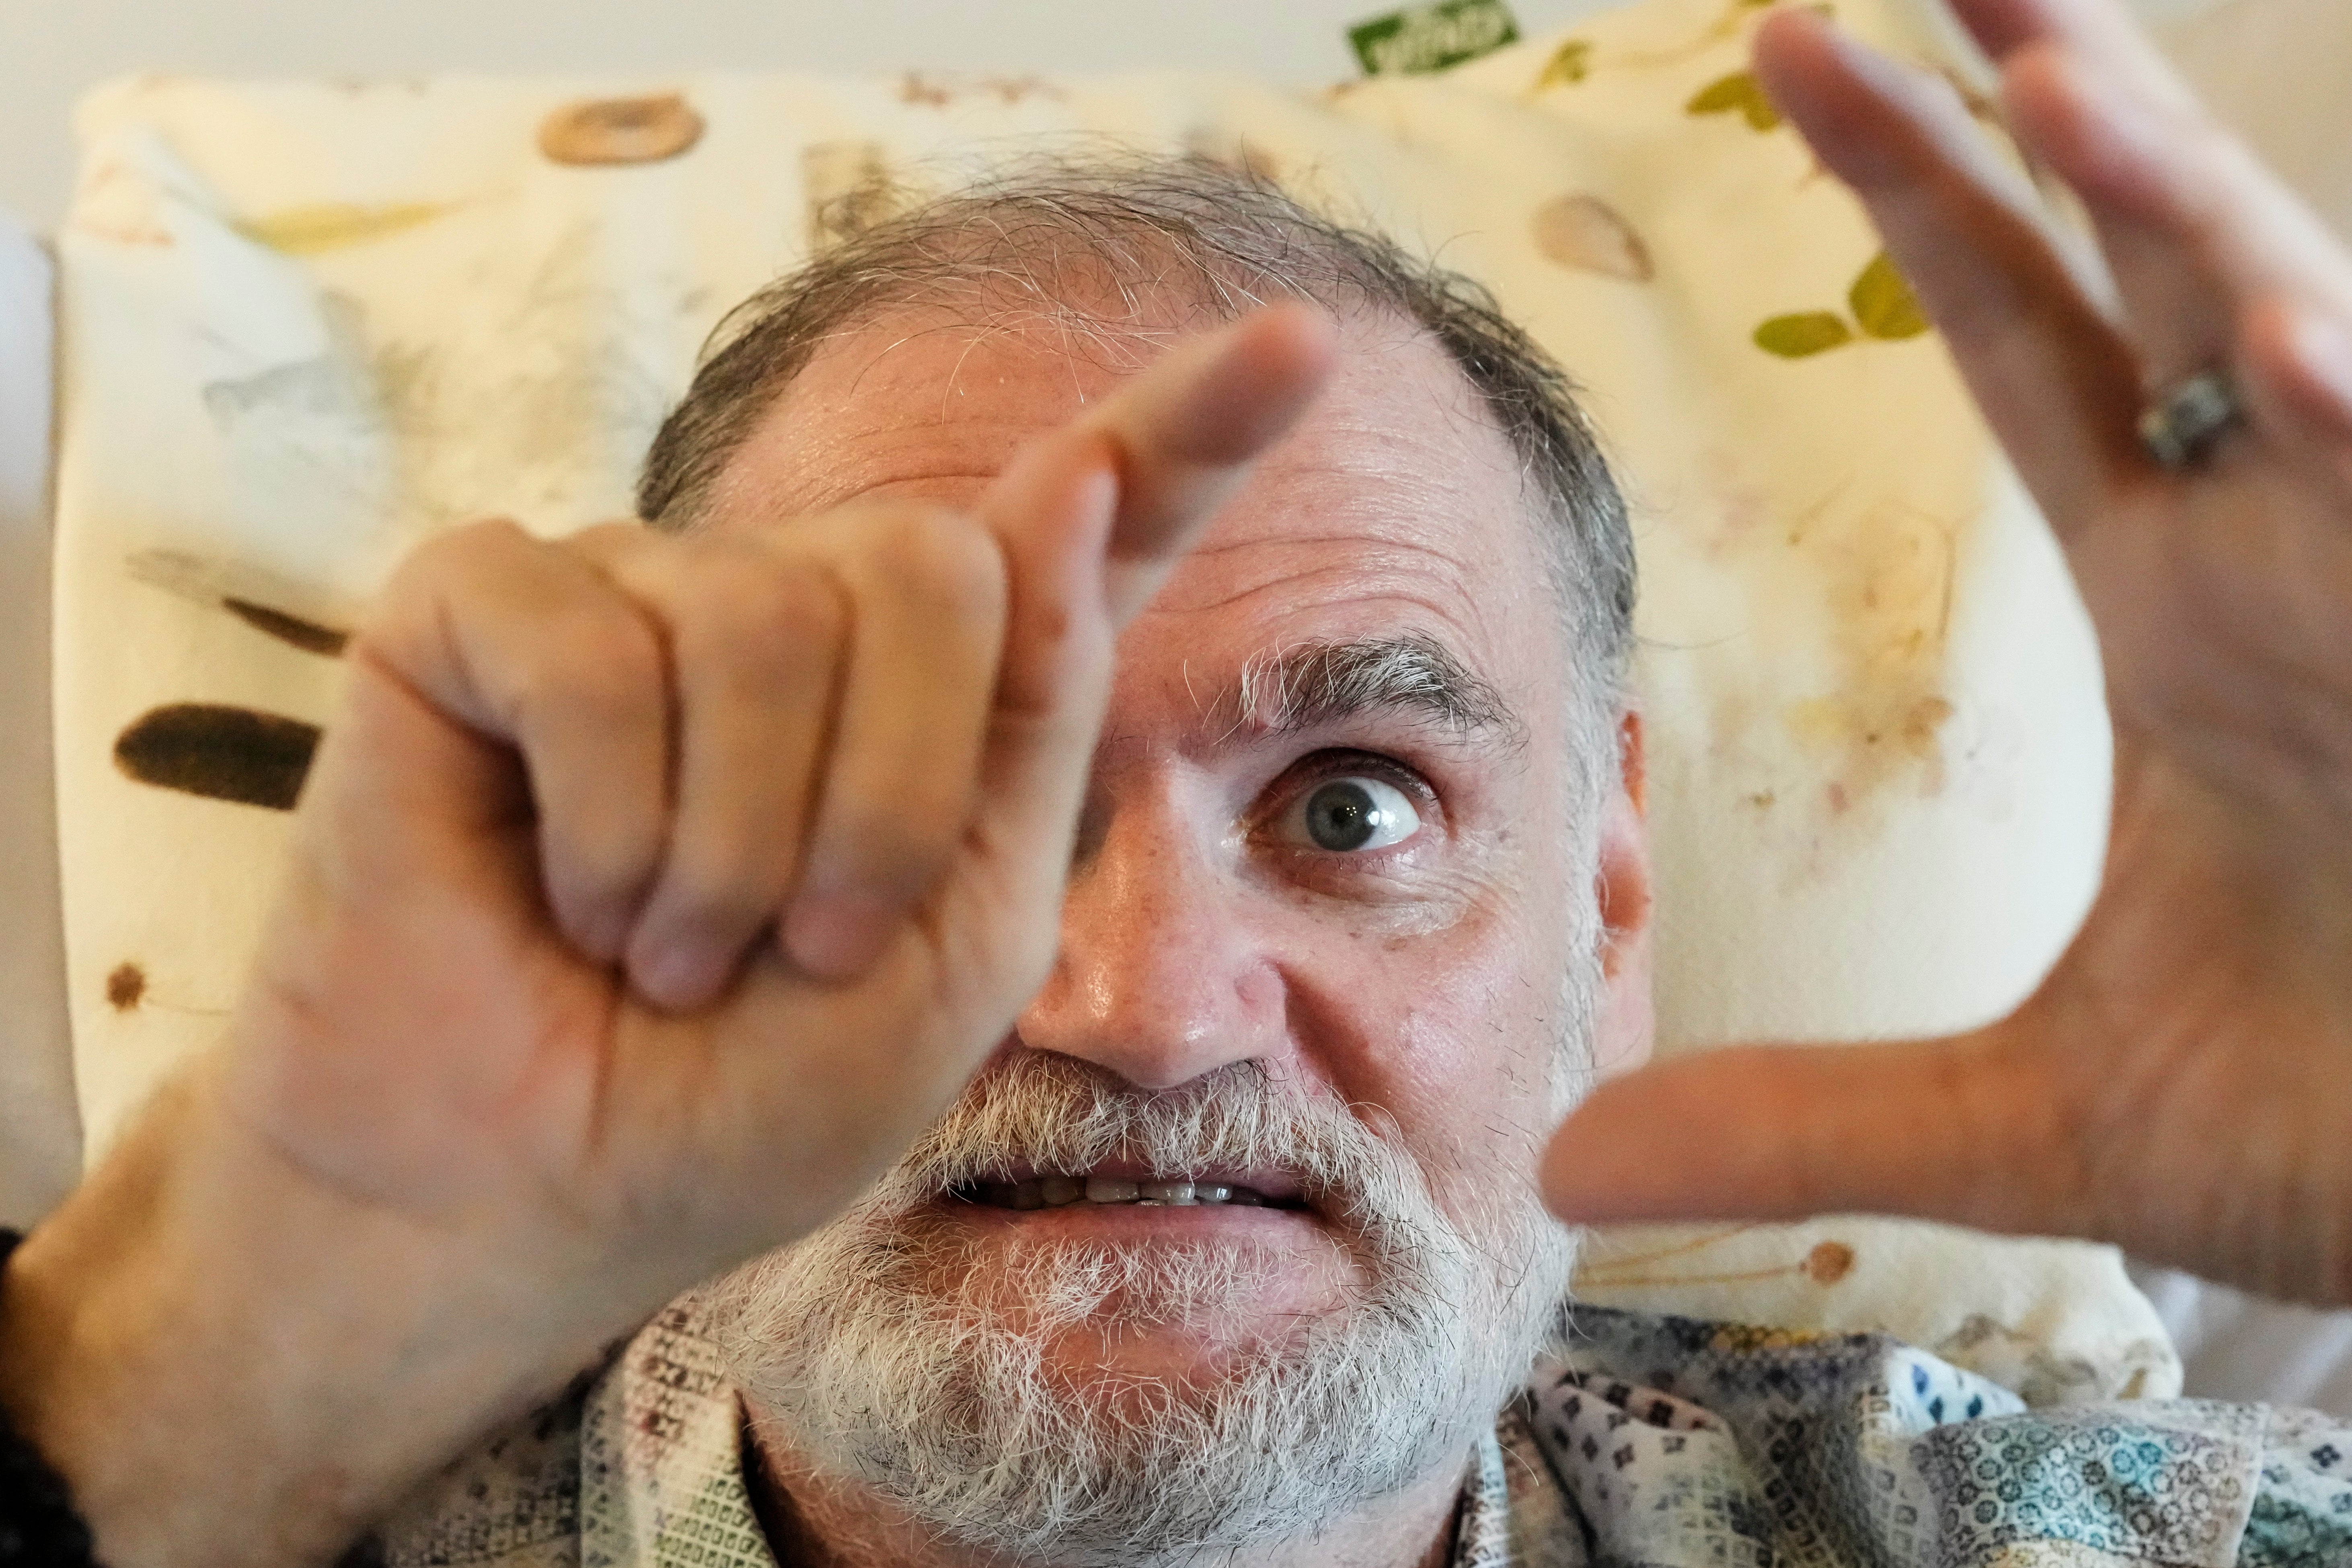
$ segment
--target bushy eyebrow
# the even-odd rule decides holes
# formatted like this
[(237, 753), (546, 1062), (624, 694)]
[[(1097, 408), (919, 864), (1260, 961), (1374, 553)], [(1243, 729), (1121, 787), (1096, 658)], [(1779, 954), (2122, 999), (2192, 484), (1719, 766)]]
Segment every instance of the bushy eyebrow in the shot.
[(1255, 657), (1244, 665), (1237, 682), (1217, 705), (1232, 729), (1279, 733), (1307, 731), (1377, 713), (1408, 715), (1444, 729), (1463, 739), (1493, 737), (1517, 743), (1525, 728), (1496, 685), (1471, 669), (1446, 646), (1423, 633), (1401, 636), (1288, 645)]

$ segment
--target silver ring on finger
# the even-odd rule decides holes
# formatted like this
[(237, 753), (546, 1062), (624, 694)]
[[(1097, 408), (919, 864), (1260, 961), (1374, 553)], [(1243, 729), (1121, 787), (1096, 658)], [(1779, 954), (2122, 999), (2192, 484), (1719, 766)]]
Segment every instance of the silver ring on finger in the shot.
[(2144, 447), (2158, 466), (2179, 472), (2203, 462), (2224, 435), (2245, 420), (2245, 405), (2234, 381), (2222, 369), (2208, 368), (2180, 382), (2142, 413), (2137, 430)]

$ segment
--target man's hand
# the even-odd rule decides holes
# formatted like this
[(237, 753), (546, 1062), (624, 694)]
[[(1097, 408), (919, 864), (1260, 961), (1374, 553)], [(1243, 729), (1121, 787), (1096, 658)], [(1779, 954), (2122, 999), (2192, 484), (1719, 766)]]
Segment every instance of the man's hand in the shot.
[[(2046, 983), (2012, 1017), (1958, 1039), (1873, 1048), (1754, 1049), (1674, 1061), (1600, 1089), (1562, 1130), (1546, 1159), (1546, 1192), (1558, 1212), (1580, 1222), (1756, 1217), (1870, 1209), (2116, 1241), (2137, 1254), (2284, 1297), (2352, 1303), (2352, 258), (2244, 150), (2212, 123), (2112, 0), (1959, 0), (1956, 6), (2001, 68), (2008, 116), (2027, 153), (2080, 195), (2121, 291), (2120, 320), (2100, 309), (2044, 237), (2032, 194), (1991, 154), (1948, 89), (1863, 50), (1802, 14), (1775, 17), (1759, 37), (1767, 85), (1834, 171), (1856, 187), (1937, 322), (1985, 413), (2058, 531), (2101, 637), (2117, 746), (2115, 809), (2105, 884), (2085, 926)], [(2135, 435), (2143, 405), (2207, 367), (2226, 368), (2244, 393), (2252, 417), (2186, 472), (2159, 468)]]
[(822, 1224), (904, 1151), (999, 1043), (1051, 965), (1068, 852), (1108, 689), (1113, 643), (1249, 464), (1306, 406), (1336, 353), (1330, 322), (1292, 305), (1176, 351), (1075, 424), (1024, 451), (969, 516), (885, 504), (676, 538), (623, 525), (547, 544), (501, 523), (457, 531), (411, 559), (352, 645), (351, 683), (302, 801), (292, 871), (227, 1040), (18, 1257), (0, 1326), (0, 1398), (69, 1475), (110, 1562), (297, 1561), (320, 1555), (488, 1423), (515, 1411), (686, 1286)]
[(230, 1104), (300, 1170), (362, 1202), (456, 1218), (485, 1206), (522, 1239), (547, 1230), (593, 1234), (637, 1306), (823, 1222), (878, 1174), (952, 1099), (1048, 972), (1074, 824), (1108, 690), (1113, 642), (1252, 458), (1304, 406), (1332, 352), (1324, 318), (1293, 307), (1179, 351), (1077, 425), (1027, 451), (967, 516), (898, 503), (677, 538), (623, 524), (545, 544), (504, 523), (459, 530), (425, 547), (397, 574), (352, 647), (352, 683), (309, 787), (293, 875), (235, 1027)]

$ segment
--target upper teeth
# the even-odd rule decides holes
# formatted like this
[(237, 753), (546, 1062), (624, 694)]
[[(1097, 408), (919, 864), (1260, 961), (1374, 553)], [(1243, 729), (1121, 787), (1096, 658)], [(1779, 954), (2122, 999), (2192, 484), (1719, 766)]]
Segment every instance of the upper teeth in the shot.
[(978, 1200), (993, 1205), (1021, 1209), (1064, 1205), (1082, 1201), (1093, 1204), (1153, 1205), (1236, 1205), (1264, 1207), (1267, 1201), (1263, 1194), (1245, 1187), (1187, 1181), (1139, 1181), (1108, 1177), (1055, 1174), (1013, 1183), (987, 1183), (977, 1188)]

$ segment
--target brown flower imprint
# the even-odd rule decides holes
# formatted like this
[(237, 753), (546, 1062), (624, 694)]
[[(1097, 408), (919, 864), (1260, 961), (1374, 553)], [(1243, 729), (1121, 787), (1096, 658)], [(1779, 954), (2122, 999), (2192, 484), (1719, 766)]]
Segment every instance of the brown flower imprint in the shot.
[(561, 107), (543, 120), (537, 138), (540, 150), (551, 162), (572, 166), (600, 166), (660, 162), (683, 154), (698, 143), (706, 128), (704, 119), (677, 93), (625, 98), (582, 100)]
[(124, 962), (107, 975), (106, 989), (108, 1004), (118, 1012), (128, 1012), (137, 1008), (147, 990), (147, 979), (142, 968), (135, 963)]
[(105, 986), (108, 1004), (117, 1013), (131, 1014), (144, 1006), (198, 1016), (226, 1017), (228, 1009), (180, 1005), (155, 997), (144, 967), (137, 962), (124, 961), (107, 974)]
[(1852, 1271), (1855, 1262), (1855, 1251), (1850, 1245), (1835, 1241), (1822, 1241), (1811, 1248), (1801, 1267), (1804, 1275), (1819, 1286), (1833, 1285)]
[(1559, 265), (1636, 282), (1648, 282), (1656, 276), (1652, 253), (1637, 231), (1609, 204), (1591, 194), (1574, 194), (1557, 198), (1538, 208), (1531, 219), (1535, 244), (1541, 255)]

